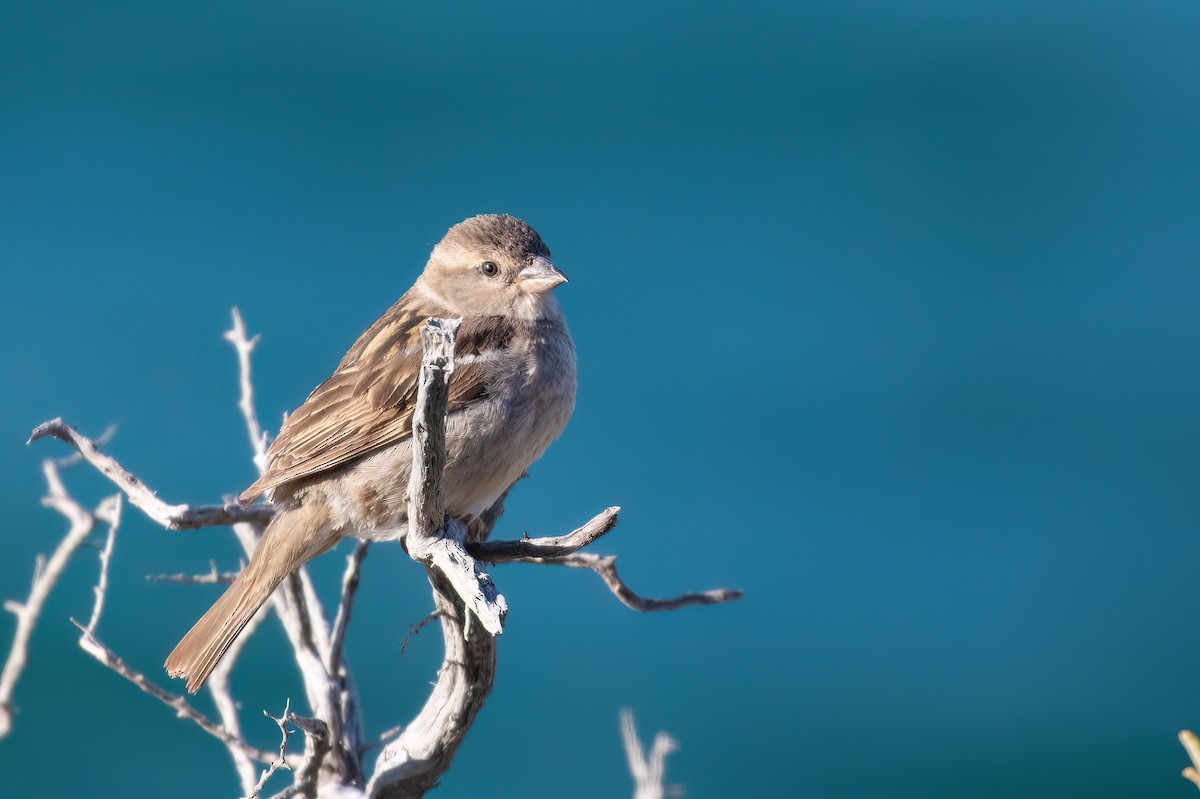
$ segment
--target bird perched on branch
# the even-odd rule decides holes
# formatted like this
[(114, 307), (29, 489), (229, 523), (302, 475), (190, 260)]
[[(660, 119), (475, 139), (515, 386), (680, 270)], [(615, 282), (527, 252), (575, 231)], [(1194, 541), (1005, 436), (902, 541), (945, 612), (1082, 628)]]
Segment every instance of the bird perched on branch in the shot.
[(447, 513), (467, 525), (492, 506), (562, 431), (573, 409), (576, 383), (576, 351), (551, 290), (568, 279), (551, 263), (548, 247), (528, 224), (509, 215), (480, 215), (453, 226), (433, 250), (423, 272), (411, 288), (354, 343), (337, 368), (286, 421), (269, 450), (267, 471), (240, 496), (247, 503), (267, 492), (279, 510), (266, 529), (248, 565), (174, 649), (164, 665), (172, 677), (186, 677), (189, 693), (199, 689), (238, 634), (283, 578), (307, 560), (331, 548), (348, 535), (372, 540), (405, 535), (411, 455), (411, 426), (421, 358), (420, 327), (428, 317), (462, 317), (456, 344), (456, 367), (450, 385), (446, 437), (448, 458), (442, 484)]

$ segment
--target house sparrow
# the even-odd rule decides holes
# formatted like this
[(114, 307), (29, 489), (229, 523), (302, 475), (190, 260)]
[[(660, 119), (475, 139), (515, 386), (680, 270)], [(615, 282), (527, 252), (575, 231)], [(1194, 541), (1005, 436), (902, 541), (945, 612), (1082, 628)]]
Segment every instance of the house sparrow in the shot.
[(456, 367), (450, 386), (446, 439), (448, 458), (442, 482), (447, 513), (467, 525), (494, 504), (562, 431), (573, 409), (576, 384), (575, 349), (551, 290), (568, 279), (549, 261), (550, 251), (528, 224), (509, 215), (480, 215), (453, 226), (433, 250), (424, 271), (409, 290), (356, 340), (337, 368), (286, 421), (268, 451), (266, 472), (239, 497), (246, 504), (267, 492), (279, 510), (266, 529), (248, 565), (174, 649), (164, 664), (171, 677), (187, 677), (187, 691), (196, 692), (229, 646), (282, 579), (307, 560), (330, 549), (346, 536), (368, 539), (396, 538), (406, 534), (409, 475), (411, 468), (411, 423), (421, 360), (420, 327), (428, 317), (463, 317), (456, 344)]

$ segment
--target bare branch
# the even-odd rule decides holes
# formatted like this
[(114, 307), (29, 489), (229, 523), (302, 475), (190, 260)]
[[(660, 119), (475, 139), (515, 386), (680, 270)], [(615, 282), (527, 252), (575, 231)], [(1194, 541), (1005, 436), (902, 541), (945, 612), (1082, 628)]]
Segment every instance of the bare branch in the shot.
[(47, 597), (59, 579), (68, 561), (94, 528), (95, 517), (66, 493), (53, 460), (43, 461), (43, 470), (48, 486), (48, 493), (41, 503), (58, 511), (70, 521), (69, 530), (47, 562), (39, 556), (30, 593), (24, 604), (9, 600), (4, 607), (16, 616), (17, 625), (11, 650), (0, 676), (0, 738), (5, 737), (11, 729), (13, 712), (12, 697), (17, 682), (27, 662), (29, 640), (36, 626)]
[(239, 573), (235, 571), (231, 572), (222, 572), (218, 571), (215, 561), (210, 561), (210, 571), (203, 574), (191, 574), (185, 573), (146, 575), (146, 580), (155, 583), (185, 584), (194, 585), (217, 584), (227, 584), (232, 583)]
[(267, 464), (268, 437), (259, 424), (254, 403), (254, 391), (251, 373), (251, 356), (261, 337), (257, 335), (250, 339), (246, 339), (246, 330), (239, 311), (235, 306), (232, 310), (233, 327), (223, 335), (236, 349), (239, 367), (240, 398), (238, 406), (244, 418), (251, 445), (255, 467), (260, 475), (265, 471)]
[(507, 604), (488, 574), (465, 550), (466, 529), (455, 520), (447, 518), (440, 486), (442, 474), (446, 462), (445, 421), (450, 379), (454, 370), (454, 351), (455, 335), (461, 320), (429, 319), (420, 331), (424, 353), (413, 417), (413, 467), (410, 478), (407, 547), (411, 557), (425, 564), (427, 569), (441, 573), (490, 634), (502, 634)]
[(422, 621), (409, 625), (409, 629), (401, 643), (400, 650), (400, 658), (404, 658), (407, 646), (411, 638), (415, 637), (422, 629), (441, 615), (440, 611), (434, 611), (425, 617)]
[(467, 551), (476, 559), (494, 563), (500, 563), (531, 558), (557, 557), (572, 554), (594, 542), (614, 528), (618, 522), (619, 506), (611, 506), (572, 532), (562, 536), (531, 539), (492, 541), (466, 544)]
[[(306, 568), (302, 567), (273, 594), (271, 605), (279, 617), (292, 646), (310, 708), (318, 715), (330, 719), (328, 724), (319, 721), (326, 733), (319, 743), (311, 735), (306, 738), (306, 762), (318, 768), (332, 747), (331, 738), (340, 741), (343, 735), (357, 748), (358, 738), (356, 697), (350, 676), (339, 677), (325, 668), (330, 654), (330, 631), (323, 609)], [(237, 354), (240, 392), (239, 406), (250, 442), (256, 471), (261, 475), (267, 467), (268, 434), (260, 427), (254, 402), (251, 356), (260, 339), (258, 335), (248, 339), (240, 312), (235, 307), (232, 311), (233, 326), (224, 336), (234, 347)], [(242, 633), (209, 678), (209, 686), (223, 720), (234, 727), (238, 724), (236, 707), (230, 694), (229, 676), (242, 647), (266, 614), (258, 613)], [(251, 524), (236, 524), (233, 529), (248, 557), (252, 554), (261, 535), (261, 528)], [(360, 779), (361, 767), (357, 760), (340, 757), (334, 770), (347, 780)], [(249, 766), (234, 755), (235, 762), (245, 785)], [(317, 771), (313, 771), (310, 789), (315, 791)], [(214, 564), (211, 574), (223, 582), (225, 575), (218, 575)], [(328, 734), (330, 724), (334, 725), (335, 735)], [(307, 785), (301, 777), (296, 785)]]
[(625, 751), (629, 767), (635, 782), (634, 799), (663, 799), (668, 796), (677, 797), (684, 795), (683, 787), (675, 785), (668, 786), (664, 784), (666, 756), (678, 749), (678, 743), (665, 732), (660, 732), (656, 735), (648, 759), (645, 755), (637, 735), (632, 710), (623, 707), (620, 714), (621, 732)]
[(86, 629), (90, 633), (94, 633), (102, 613), (107, 589), (109, 565), (115, 540), (115, 536), (120, 524), (121, 504), (121, 494), (116, 494), (104, 501), (95, 514), (97, 518), (105, 519), (108, 524), (108, 531), (105, 544), (100, 554), (100, 567), (97, 583), (94, 587), (94, 601), (93, 610)]
[(369, 542), (360, 540), (347, 560), (347, 567), (343, 576), (341, 597), (331, 636), (328, 671), (332, 675), (337, 675), (341, 669), (345, 639), (351, 612), (359, 584), (362, 562), (366, 555), (369, 547)]
[[(496, 636), (502, 632), (507, 605), (481, 563), (532, 562), (596, 570), (622, 602), (638, 611), (661, 610), (740, 599), (741, 591), (706, 591), (666, 600), (639, 597), (618, 577), (614, 558), (579, 553), (617, 524), (618, 507), (609, 508), (566, 536), (474, 543), (476, 537), (485, 540), (504, 509), (504, 495), (472, 524), (470, 544), (463, 524), (446, 517), (440, 482), (446, 463), (445, 422), (449, 382), (453, 374), (455, 336), (460, 320), (430, 319), (420, 332), (424, 353), (413, 421), (413, 466), (409, 488), (408, 553), (425, 567), (433, 592), (436, 611), (408, 634), (412, 636), (433, 617), (441, 622), (446, 653), (437, 684), (418, 716), (400, 729), (380, 754), (366, 791), (375, 799), (405, 799), (423, 796), (444, 774), (492, 688), (496, 667)], [(244, 742), (228, 677), (241, 649), (266, 614), (257, 614), (208, 680), (221, 725), (189, 706), (185, 698), (160, 688), (102, 644), (96, 636), (107, 587), (108, 567), (119, 519), (120, 501), (90, 513), (68, 499), (58, 484), (73, 525), (68, 540), (77, 534), (70, 507), (80, 511), (89, 531), (98, 518), (110, 522), (91, 617), (81, 631), (80, 646), (107, 667), (223, 742), (231, 753), (244, 792), (256, 798), (279, 768), (298, 768), (293, 785), (278, 796), (315, 796), (345, 790), (360, 792), (365, 780), (361, 731), (359, 702), (345, 657), (345, 642), (367, 546), (360, 543), (347, 560), (336, 616), (330, 624), (307, 570), (301, 566), (272, 595), (270, 603), (282, 622), (302, 678), (312, 719), (290, 713), (290, 702), (277, 722), (283, 739), (277, 757)], [(30, 440), (56, 436), (116, 485), (132, 503), (171, 531), (229, 524), (247, 554), (251, 556), (275, 510), (270, 507), (168, 505), (91, 440), (57, 418), (36, 428)], [(259, 473), (265, 468), (268, 439), (254, 409), (251, 357), (260, 337), (248, 337), (242, 317), (235, 307), (232, 328), (225, 335), (238, 355), (241, 412)], [(0, 723), (9, 724), (11, 685), (23, 664), (29, 635), (18, 623), (18, 641), (0, 680)], [(660, 734), (648, 758), (636, 747), (643, 773), (658, 780), (659, 794), (639, 794), (639, 799), (662, 798), (661, 779), (666, 754), (674, 747), (669, 737)], [(29, 603), (8, 605), (22, 620), (44, 580), (58, 580), (65, 540), (48, 563), (39, 559)], [(230, 582), (237, 573), (221, 573), (213, 562), (210, 573), (148, 576), (147, 580), (195, 584)], [(304, 759), (287, 759), (288, 724), (307, 733)], [(47, 471), (52, 495), (58, 474)], [(256, 763), (268, 764), (260, 776)]]
[[(421, 331), (424, 354), (413, 421), (413, 465), (409, 490), (409, 528), (407, 544), (410, 555), (426, 566), (443, 632), (445, 653), (437, 684), (418, 716), (381, 752), (366, 792), (374, 799), (412, 799), (423, 796), (445, 772), (493, 685), (496, 660), (496, 634), (501, 633), (506, 604), (485, 572), (463, 547), (466, 530), (456, 521), (445, 517), (439, 482), (445, 465), (445, 418), (449, 379), (453, 370), (454, 335), (459, 322), (430, 319)], [(490, 634), (468, 635), (473, 615)]]
[(455, 370), (455, 338), (462, 319), (439, 319), (429, 318), (420, 331), (423, 354), (412, 421), (414, 461), (409, 484), (408, 545), (411, 550), (415, 544), (419, 548), (437, 536), (443, 526), (445, 506), (441, 490), (441, 481), (447, 458), (445, 435), (445, 417), (448, 405), (449, 383)]
[(124, 469), (115, 459), (103, 453), (95, 443), (59, 418), (41, 424), (32, 432), (29, 443), (48, 437), (58, 438), (74, 448), (81, 456), (125, 493), (131, 503), (142, 510), (156, 522), (170, 530), (198, 529), (203, 527), (229, 525), (243, 521), (265, 523), (275, 513), (272, 507), (264, 505), (255, 505), (243, 508), (235, 504), (220, 506), (192, 506), (185, 504), (170, 505), (162, 501), (139, 479)]
[(175, 711), (177, 717), (190, 720), (206, 732), (221, 741), (228, 747), (237, 747), (249, 757), (263, 763), (271, 763), (275, 756), (248, 744), (232, 734), (222, 726), (216, 724), (186, 702), (185, 697), (168, 692), (152, 682), (141, 673), (131, 667), (76, 620), (70, 619), (81, 632), (80, 643), (81, 648), (105, 666), (118, 674), (145, 693), (156, 698)]
[(320, 719), (297, 716), (291, 713), (286, 719), (305, 733), (309, 751), (303, 769), (297, 782), (301, 793), (313, 799), (317, 798), (320, 772), (325, 757), (331, 750), (330, 732), (328, 726)]
[[(56, 465), (61, 469), (76, 465), (84, 461), (82, 454), (76, 451), (72, 454), (56, 459)], [(112, 439), (117, 430), (116, 424), (109, 424), (101, 434), (94, 439), (94, 443), (98, 446), (102, 446)]]
[(604, 556), (588, 553), (576, 553), (560, 557), (519, 559), (515, 562), (520, 562), (591, 569), (601, 577), (619, 601), (635, 611), (646, 612), (672, 610), (695, 605), (712, 605), (741, 599), (744, 594), (740, 589), (716, 589), (685, 594), (674, 598), (660, 599), (642, 597), (629, 588), (618, 575), (615, 556)]
[(457, 750), (492, 688), (496, 666), (496, 637), (486, 634), (465, 635), (470, 613), (442, 575), (430, 572), (437, 615), (441, 622), (445, 651), (438, 681), (420, 713), (404, 727), (399, 736), (382, 749), (366, 792), (373, 799), (415, 799), (426, 794), (448, 769)]
[(284, 711), (277, 719), (264, 710), (263, 715), (275, 722), (281, 733), (281, 740), (278, 755), (263, 771), (257, 782), (252, 788), (245, 799), (256, 799), (272, 776), (280, 769), (290, 769), (287, 760), (286, 753), (287, 743), (294, 730), (288, 730), (286, 726), (290, 717), (290, 698), (285, 703)]

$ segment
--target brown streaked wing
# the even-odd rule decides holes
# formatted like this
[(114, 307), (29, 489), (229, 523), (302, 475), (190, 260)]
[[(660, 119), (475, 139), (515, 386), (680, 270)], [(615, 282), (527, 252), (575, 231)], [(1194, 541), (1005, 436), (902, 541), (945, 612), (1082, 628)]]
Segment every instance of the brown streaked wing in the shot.
[[(430, 314), (415, 314), (401, 309), (402, 300), (361, 336), (334, 374), (317, 388), (287, 420), (268, 452), (269, 469), (238, 498), (245, 503), (251, 502), (265, 490), (336, 468), (379, 448), (399, 441), (410, 435), (420, 357), (418, 329)], [(512, 329), (495, 318), (465, 320), (458, 350), (461, 355), (478, 354), (480, 350), (507, 346), (512, 337)], [(457, 368), (450, 385), (449, 412), (460, 409), (486, 395), (487, 367), (476, 361)], [(488, 333), (475, 328), (488, 327)]]

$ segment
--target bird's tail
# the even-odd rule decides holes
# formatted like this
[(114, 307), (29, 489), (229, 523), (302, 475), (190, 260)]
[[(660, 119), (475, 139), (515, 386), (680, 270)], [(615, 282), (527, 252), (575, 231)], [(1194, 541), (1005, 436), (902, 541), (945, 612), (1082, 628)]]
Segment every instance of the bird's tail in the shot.
[(312, 553), (308, 540), (316, 535), (316, 531), (296, 528), (310, 526), (312, 521), (302, 508), (277, 515), (268, 526), (250, 562), (223, 594), (182, 639), (167, 658), (165, 668), (171, 677), (187, 678), (187, 692), (194, 693), (202, 686), (231, 644), (280, 582)]

